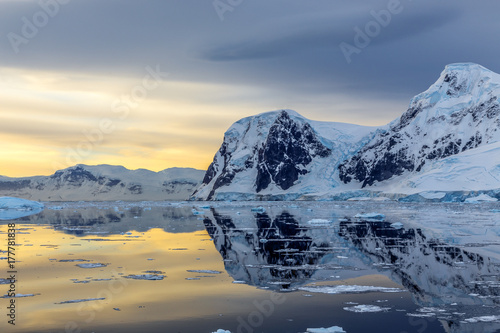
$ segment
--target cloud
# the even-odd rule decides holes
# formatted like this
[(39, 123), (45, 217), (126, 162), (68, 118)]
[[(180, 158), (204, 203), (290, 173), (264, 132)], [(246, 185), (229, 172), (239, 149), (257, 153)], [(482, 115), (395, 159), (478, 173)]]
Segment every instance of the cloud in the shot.
[[(64, 5), (29, 37), (16, 54), (8, 37), (11, 32), (23, 36), (23, 26), (43, 9), (38, 1), (0, 1), (0, 132), (5, 140), (17, 143), (1, 147), (2, 156), (20, 156), (13, 149), (31, 154), (35, 145), (52, 160), (64, 161), (67, 147), (76, 147), (85, 137), (83, 131), (95, 130), (102, 119), (110, 118), (117, 127), (85, 160), (149, 166), (208, 165), (221, 142), (224, 131), (239, 118), (266, 111), (284, 108), (295, 109), (311, 119), (360, 123), (367, 125), (388, 123), (404, 112), (410, 99), (432, 84), (447, 63), (467, 61), (477, 62), (499, 73), (498, 57), (500, 45), (492, 39), (500, 27), (496, 14), (500, 9), (499, 2), (421, 1), (400, 0), (403, 9), (359, 53), (353, 54), (351, 64), (347, 62), (338, 45), (343, 42), (354, 44), (355, 27), (362, 29), (374, 18), (371, 12), (386, 9), (391, 0), (338, 1), (264, 0), (244, 1), (221, 20), (210, 1), (185, 0), (119, 1), (71, 1)], [(147, 66), (158, 66), (170, 75), (122, 120), (112, 109), (113, 102), (128, 94), (142, 81)], [(19, 159), (11, 164), (19, 168)], [(10, 163), (4, 162), (2, 172)]]

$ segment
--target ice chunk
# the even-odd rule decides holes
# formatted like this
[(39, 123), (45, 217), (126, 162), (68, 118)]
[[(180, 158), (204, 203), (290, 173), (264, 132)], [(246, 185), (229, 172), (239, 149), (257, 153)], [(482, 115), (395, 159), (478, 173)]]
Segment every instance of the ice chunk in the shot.
[(335, 286), (319, 286), (303, 287), (299, 288), (299, 290), (316, 293), (335, 294), (347, 294), (358, 293), (381, 292), (387, 292), (391, 293), (396, 292), (404, 292), (404, 289), (383, 287), (371, 286), (349, 285), (339, 285)]
[(221, 271), (211, 270), (187, 270), (187, 272), (196, 273), (213, 274), (219, 274), (223, 273)]
[(359, 214), (355, 215), (355, 218), (362, 219), (370, 221), (382, 221), (385, 219), (385, 215), (384, 214), (372, 212), (373, 213)]
[(328, 225), (332, 223), (332, 221), (324, 219), (312, 219), (307, 222), (307, 223), (313, 225)]
[(481, 194), (481, 195), (474, 197), (468, 198), (464, 201), (467, 203), (471, 203), (488, 202), (495, 202), (499, 200), (486, 194)]
[(469, 318), (465, 319), (464, 321), (468, 323), (488, 322), (500, 322), (500, 316), (496, 316), (490, 315), (492, 316), (485, 316)]
[(211, 332), (214, 333), (231, 333), (229, 330), (219, 329), (217, 331)]
[(87, 268), (85, 269), (94, 268), (105, 267), (109, 264), (97, 263), (85, 263), (83, 264), (77, 264), (76, 266), (80, 267), (81, 268)]
[(10, 220), (36, 214), (40, 212), (44, 209), (44, 205), (41, 203), (24, 199), (11, 197), (0, 197), (0, 220)]
[(105, 298), (89, 298), (87, 299), (82, 299), (70, 300), (57, 303), (54, 304), (68, 304), (77, 303), (93, 301), (105, 300)]
[(346, 311), (354, 312), (359, 313), (365, 313), (382, 312), (390, 310), (390, 308), (383, 308), (378, 306), (372, 305), (356, 305), (358, 306), (348, 307), (347, 307), (342, 308)]
[(403, 224), (400, 222), (394, 222), (396, 223), (392, 223), (390, 226), (396, 229), (400, 229), (403, 228)]
[(347, 333), (341, 327), (337, 326), (331, 326), (333, 327), (325, 328), (307, 328), (307, 333)]
[(163, 280), (165, 276), (164, 275), (150, 274), (140, 274), (136, 275), (131, 275), (125, 276), (123, 277), (129, 279), (142, 280)]
[[(3, 295), (5, 296), (0, 297), (1, 298), (17, 298), (32, 297), (36, 295), (34, 294), (22, 294), (16, 293), (15, 296)], [(38, 293), (37, 295), (39, 295)]]

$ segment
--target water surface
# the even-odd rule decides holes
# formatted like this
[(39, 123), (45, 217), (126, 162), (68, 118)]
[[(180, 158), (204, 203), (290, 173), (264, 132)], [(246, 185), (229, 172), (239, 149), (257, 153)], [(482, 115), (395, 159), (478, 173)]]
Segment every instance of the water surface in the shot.
[[(340, 326), (347, 332), (494, 332), (500, 330), (500, 244), (497, 207), (493, 205), (378, 203), (374, 202), (316, 203), (307, 202), (231, 203), (118, 203), (75, 203), (51, 204), (40, 214), (16, 220), (17, 293), (29, 296), (16, 298), (16, 326), (7, 324), (8, 298), (0, 299), (3, 312), (0, 330), (9, 332), (212, 332), (222, 328), (234, 332), (306, 332), (308, 328)], [(7, 220), (1, 227), (0, 250), (7, 250)], [(384, 214), (386, 218), (371, 219), (354, 215), (375, 212)], [(7, 259), (1, 259), (0, 273), (8, 277)], [(2, 295), (6, 295), (10, 284), (0, 284)]]

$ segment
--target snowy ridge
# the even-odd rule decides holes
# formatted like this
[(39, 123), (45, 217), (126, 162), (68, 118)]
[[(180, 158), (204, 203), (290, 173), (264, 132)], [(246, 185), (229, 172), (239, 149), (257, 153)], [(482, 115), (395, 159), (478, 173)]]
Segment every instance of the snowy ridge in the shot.
[(446, 66), (437, 81), (427, 90), (412, 99), (406, 112), (388, 125), (377, 128), (338, 123), (311, 121), (290, 110), (273, 111), (242, 119), (231, 126), (225, 134), (224, 141), (208, 170), (203, 182), (191, 198), (198, 200), (342, 200), (358, 197), (377, 197), (384, 196), (397, 200), (420, 193), (419, 200), (467, 201), (489, 197), (493, 200), (500, 199), (500, 101), (500, 75), (476, 64), (459, 63)]
[[(453, 64), (447, 66), (437, 81), (426, 91), (413, 98), (407, 111), (397, 120), (391, 123), (389, 130), (379, 133), (360, 151), (342, 164), (339, 169), (339, 176), (344, 183), (357, 182), (363, 187), (374, 185), (392, 178), (404, 181), (413, 175), (442, 165), (434, 162), (444, 158), (462, 153), (481, 146), (500, 141), (500, 106), (497, 99), (500, 94), (500, 76), (477, 64)], [(464, 177), (452, 190), (469, 189), (477, 184)], [(489, 162), (477, 160), (476, 165)], [(488, 179), (480, 179), (485, 183), (489, 183)], [(438, 189), (445, 190), (445, 188), (434, 187)], [(495, 181), (497, 189), (499, 182)], [(396, 176), (403, 176), (402, 180)], [(448, 169), (451, 175), (453, 170)]]
[(190, 195), (201, 182), (204, 171), (185, 168), (172, 168), (159, 172), (155, 172), (143, 169), (129, 170), (121, 166), (101, 165), (94, 166), (78, 165), (57, 172), (50, 176), (42, 176), (19, 178), (0, 177), (0, 195), (14, 196), (33, 200), (54, 201), (85, 201), (92, 200), (96, 201), (117, 200), (139, 201), (144, 200), (183, 200), (188, 199)]

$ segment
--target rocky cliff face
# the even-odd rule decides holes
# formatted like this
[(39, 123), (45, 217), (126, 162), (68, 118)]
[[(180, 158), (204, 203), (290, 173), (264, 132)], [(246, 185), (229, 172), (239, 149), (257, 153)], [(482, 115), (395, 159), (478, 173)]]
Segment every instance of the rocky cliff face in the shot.
[(282, 111), (271, 127), (265, 143), (257, 152), (257, 177), (255, 186), (257, 193), (266, 188), (273, 182), (279, 187), (284, 190), (289, 189), (300, 176), (309, 173), (307, 167), (315, 157), (325, 158), (333, 152), (320, 142), (311, 126), (307, 123), (300, 124), (292, 120), (286, 112)]
[(355, 125), (311, 121), (290, 110), (280, 110), (242, 119), (234, 124), (225, 134), (223, 143), (207, 171), (202, 185), (193, 196), (198, 199), (248, 198), (265, 197), (291, 193), (294, 195), (318, 189), (317, 185), (325, 191), (338, 185), (334, 179), (335, 167), (350, 150), (355, 149), (359, 144), (374, 129)]

